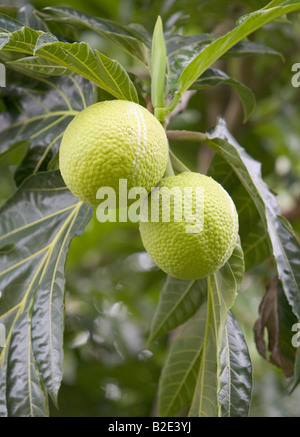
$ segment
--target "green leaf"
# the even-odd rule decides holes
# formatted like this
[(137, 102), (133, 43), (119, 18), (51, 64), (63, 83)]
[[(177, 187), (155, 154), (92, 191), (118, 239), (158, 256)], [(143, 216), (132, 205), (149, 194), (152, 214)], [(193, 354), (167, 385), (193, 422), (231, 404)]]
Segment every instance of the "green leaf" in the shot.
[[(243, 121), (246, 121), (252, 113), (255, 107), (256, 100), (254, 95), (252, 91), (246, 86), (239, 81), (227, 75), (226, 73), (219, 69), (213, 68), (208, 68), (191, 86), (189, 89), (194, 90), (199, 90), (219, 85), (220, 84), (228, 85), (234, 88), (241, 100), (243, 107), (245, 116)], [(174, 63), (169, 80), (169, 86), (172, 91), (176, 93), (178, 85), (177, 83), (178, 79), (178, 75), (180, 68), (181, 64)]]
[(264, 8), (247, 15), (248, 16), (241, 17), (236, 27), (225, 35), (220, 37), (204, 48), (202, 52), (184, 69), (179, 78), (179, 95), (181, 95), (188, 90), (197, 78), (203, 74), (205, 70), (209, 67), (236, 44), (259, 28), (284, 14), (300, 9), (300, 3), (297, 1), (288, 1), (281, 3), (283, 5), (270, 8)]
[(0, 323), (5, 324), (7, 334), (6, 345), (0, 356), (0, 416), (48, 416), (48, 395), (57, 403), (57, 394), (62, 377), (62, 355), (64, 295), (64, 264), (70, 240), (83, 230), (92, 213), (90, 208), (82, 204), (66, 189), (59, 172), (42, 172), (32, 177), (28, 176), (46, 169), (49, 158), (57, 156), (60, 139), (67, 125), (77, 112), (93, 102), (94, 86), (82, 77), (78, 76), (56, 78), (51, 81), (41, 78), (37, 81), (12, 72), (9, 76), (9, 85), (3, 89), (3, 96), (11, 98), (11, 111), (1, 132), (1, 150), (0, 159), (5, 157), (16, 148), (29, 143), (29, 148), (15, 175), (20, 188), (1, 210), (0, 229), (0, 286), (2, 293), (0, 301)]
[(153, 342), (156, 338), (165, 334), (180, 325), (191, 317), (206, 299), (207, 295), (207, 278), (195, 281), (183, 280), (167, 276), (167, 278), (163, 288), (160, 294), (159, 301), (151, 325), (149, 338), (148, 342)]
[(164, 39), (163, 28), (162, 22), (160, 17), (158, 17), (154, 30), (152, 44), (151, 72), (151, 98), (152, 104), (154, 108), (161, 108), (165, 106), (165, 89), (166, 69), (167, 65), (166, 56), (166, 48)]
[[(0, 37), (0, 48), (4, 51), (16, 52), (39, 56), (44, 59), (52, 64), (52, 70), (48, 68), (48, 73), (54, 72), (55, 76), (59, 72), (58, 68), (53, 68), (53, 63), (63, 68), (59, 74), (65, 74), (67, 69), (88, 79), (111, 94), (116, 98), (138, 102), (138, 96), (135, 88), (127, 73), (117, 61), (111, 59), (97, 51), (93, 51), (87, 43), (77, 42), (72, 44), (58, 41), (54, 35), (25, 27), (21, 29)], [(20, 71), (25, 70), (45, 74), (45, 65), (41, 67), (37, 62), (30, 59), (23, 58), (10, 63), (13, 67), (15, 62), (16, 68)]]
[(3, 34), (13, 32), (22, 28), (23, 27), (22, 23), (15, 19), (14, 19), (11, 17), (2, 13), (0, 13), (0, 32), (1, 38)]
[(184, 68), (193, 60), (206, 44), (211, 42), (212, 38), (209, 34), (201, 34), (185, 37), (167, 32), (165, 34), (165, 39), (169, 68), (167, 79), (167, 83), (171, 92), (178, 92), (178, 79)]
[(279, 207), (275, 196), (269, 189), (263, 180), (261, 174), (261, 168), (260, 164), (247, 154), (245, 150), (240, 146), (227, 129), (225, 122), (220, 119), (219, 125), (209, 134), (208, 144), (227, 161), (252, 199), (260, 215), (276, 265), (279, 278), (281, 282), (287, 298), (296, 316), (300, 319), (300, 291), (299, 287), (300, 281), (300, 245), (289, 222), (281, 217)]
[[(153, 342), (156, 338), (165, 334), (179, 326), (193, 316), (197, 310), (207, 298), (207, 278), (192, 281), (179, 279), (168, 276), (160, 294), (159, 301), (151, 325), (148, 343)], [(228, 275), (231, 276), (233, 268), (235, 269), (235, 287), (237, 292), (244, 270), (244, 264), (243, 253), (239, 243), (236, 247), (230, 259), (221, 270), (224, 276)], [(240, 275), (238, 272), (239, 263), (241, 266)], [(234, 268), (234, 264), (237, 264)]]
[(15, 178), (18, 185), (30, 174), (47, 169), (47, 164), (58, 152), (60, 141), (67, 126), (76, 114), (81, 110), (93, 103), (94, 88), (92, 84), (80, 76), (66, 77), (50, 80), (40, 78), (34, 89), (27, 84), (23, 76), (16, 75), (11, 78), (12, 84), (8, 83), (3, 91), (4, 95), (10, 95), (13, 91), (16, 98), (14, 112), (15, 116), (11, 118), (11, 123), (0, 131), (2, 139), (0, 149), (0, 156), (17, 143), (24, 141), (29, 143), (29, 150), (20, 166), (16, 171)]
[(160, 416), (168, 417), (172, 417), (189, 407), (192, 400), (200, 364), (203, 346), (206, 321), (207, 304), (205, 301), (193, 319), (187, 323), (178, 337), (173, 341), (166, 361), (161, 374), (158, 395), (159, 403), (158, 407)]
[(44, 35), (50, 35), (43, 32), (32, 29), (26, 27), (22, 27), (21, 29), (13, 31), (12, 33), (7, 33), (7, 32), (2, 35), (0, 33), (0, 50), (24, 53), (31, 55), (34, 53), (35, 46), (39, 36)]
[(190, 36), (184, 36), (179, 34), (175, 34), (167, 31), (165, 34), (165, 39), (167, 54), (169, 62), (172, 66), (176, 59), (181, 59), (185, 58), (185, 61), (192, 60), (196, 55), (207, 43), (212, 41), (212, 36), (209, 34), (198, 34)]
[(269, 9), (269, 8), (281, 5), (283, 3), (282, 0), (271, 0), (266, 6), (261, 9)]
[(44, 41), (44, 34), (37, 40), (34, 54), (68, 69), (90, 80), (98, 86), (110, 93), (116, 98), (138, 102), (138, 98), (136, 90), (127, 73), (120, 64), (97, 51), (93, 51), (87, 43), (66, 43), (57, 41), (50, 43)]
[(44, 31), (46, 32), (49, 30), (46, 25), (45, 22), (38, 17), (38, 11), (30, 4), (26, 4), (19, 9), (16, 18), (19, 21), (25, 26), (31, 28)]
[(265, 228), (253, 200), (247, 191), (245, 187), (241, 184), (239, 179), (231, 166), (220, 155), (216, 153), (211, 162), (207, 174), (215, 179), (223, 186), (225, 190), (229, 192), (235, 204), (239, 218), (239, 233), (244, 254), (245, 266), (246, 271), (259, 264), (264, 260), (271, 256), (271, 252)]
[(196, 417), (217, 417), (219, 414), (218, 391), (219, 355), (218, 339), (223, 328), (220, 324), (219, 312), (220, 306), (216, 292), (217, 287), (214, 287), (212, 283), (212, 278), (210, 278), (208, 289), (208, 299), (205, 331), (201, 359), (194, 391), (189, 412), (189, 416)]
[(89, 29), (104, 37), (108, 38), (136, 59), (148, 67), (150, 59), (150, 37), (146, 35), (144, 31), (142, 32), (131, 26), (125, 26), (115, 22), (101, 18), (96, 17), (73, 9), (60, 7), (46, 7), (40, 14), (44, 19), (44, 20), (50, 27), (54, 24), (58, 24), (55, 28), (57, 34), (64, 35), (64, 26), (69, 25), (74, 29)]
[[(36, 363), (32, 348), (32, 343), (26, 332), (29, 328), (25, 317), (20, 317), (15, 324), (12, 353), (11, 358), (14, 364), (14, 370), (10, 373), (11, 366), (6, 357), (2, 357), (3, 351), (0, 357), (0, 387), (1, 391), (0, 398), (0, 417), (43, 417), (48, 415), (48, 402), (41, 384), (40, 376), (36, 367)], [(10, 380), (5, 379), (9, 373)], [(7, 393), (10, 397), (6, 400)], [(15, 316), (14, 312), (11, 316)]]
[(222, 58), (225, 58), (241, 56), (251, 56), (262, 55), (279, 56), (284, 62), (284, 58), (281, 53), (266, 45), (251, 41), (241, 41), (236, 44), (223, 55)]
[(265, 228), (263, 223), (260, 219), (251, 231), (250, 229), (244, 240), (242, 245), (244, 253), (246, 270), (248, 270), (253, 267), (259, 264), (263, 261), (271, 256), (271, 253)]
[(251, 90), (246, 86), (239, 81), (229, 76), (221, 70), (213, 68), (209, 68), (191, 85), (190, 89), (194, 90), (198, 90), (214, 86), (221, 84), (229, 85), (234, 88), (241, 100), (243, 107), (245, 116), (244, 117), (244, 122), (247, 120), (254, 110), (256, 101), (255, 96)]
[(223, 333), (227, 322), (228, 313), (234, 302), (242, 281), (244, 273), (243, 253), (239, 245), (237, 245), (230, 259), (221, 270), (210, 277), (208, 284), (208, 301), (206, 325), (205, 336), (199, 371), (192, 401), (189, 413), (190, 416), (203, 417), (214, 417), (220, 415), (220, 405), (218, 401), (218, 395), (220, 387), (220, 374), (221, 370), (220, 355), (222, 344)]
[(190, 415), (218, 415), (217, 395), (218, 391), (218, 356), (221, 345), (223, 330), (225, 326), (228, 312), (234, 302), (242, 280), (244, 271), (243, 254), (238, 243), (232, 255), (223, 268), (205, 282), (208, 295), (208, 303), (203, 299), (198, 305), (199, 310), (196, 314), (183, 328), (180, 334), (173, 342), (161, 376), (159, 390), (159, 411), (162, 416), (175, 415), (191, 404)]
[(244, 258), (243, 251), (241, 247), (239, 237), (235, 247), (235, 248), (231, 256), (225, 265), (218, 271), (213, 275), (213, 283), (217, 288), (216, 293), (219, 294), (221, 305), (222, 308), (228, 311), (234, 303), (238, 292), (241, 286), (244, 276)]
[(218, 396), (221, 407), (221, 417), (248, 417), (251, 399), (252, 385), (252, 367), (248, 349), (242, 332), (238, 322), (229, 310), (229, 314), (223, 336), (223, 341), (221, 353), (221, 365), (220, 388)]
[[(188, 66), (204, 48), (207, 44), (212, 42), (215, 38), (207, 34), (202, 34), (189, 37), (183, 37), (179, 35), (165, 35), (168, 56), (171, 67), (168, 82), (171, 92), (178, 92), (178, 80), (184, 68)], [(283, 57), (279, 52), (265, 45), (250, 41), (241, 41), (236, 44), (222, 56), (222, 58), (261, 55), (270, 55)], [(205, 72), (200, 77), (206, 77)], [(192, 84), (190, 89), (196, 89)], [(226, 75), (222, 71), (221, 74)], [(198, 78), (196, 82), (200, 79)]]
[(35, 76), (40, 76), (44, 77), (53, 76), (69, 75), (74, 73), (67, 67), (65, 67), (47, 59), (42, 58), (37, 56), (27, 56), (27, 57), (16, 59), (18, 60), (10, 61), (6, 62), (6, 65), (15, 70), (25, 74), (31, 73)]
[(62, 356), (64, 297), (64, 267), (66, 255), (71, 238), (82, 232), (91, 216), (92, 212), (91, 208), (81, 203), (67, 190), (58, 171), (42, 173), (28, 178), (14, 196), (1, 210), (0, 221), (1, 235), (0, 242), (1, 246), (14, 245), (14, 250), (0, 254), (0, 285), (2, 292), (0, 303), (0, 323), (5, 325), (7, 334), (6, 345), (0, 356), (0, 415), (17, 416), (38, 416), (47, 414), (45, 389), (56, 403), (57, 394), (62, 378)]

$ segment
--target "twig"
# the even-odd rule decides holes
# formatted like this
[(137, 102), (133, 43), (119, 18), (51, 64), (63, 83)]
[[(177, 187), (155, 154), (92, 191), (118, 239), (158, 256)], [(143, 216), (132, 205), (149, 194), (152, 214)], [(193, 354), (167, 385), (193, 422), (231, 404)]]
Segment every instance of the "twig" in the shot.
[(166, 133), (169, 140), (180, 141), (189, 141), (204, 142), (208, 139), (207, 135), (201, 132), (190, 131), (184, 130), (167, 130)]

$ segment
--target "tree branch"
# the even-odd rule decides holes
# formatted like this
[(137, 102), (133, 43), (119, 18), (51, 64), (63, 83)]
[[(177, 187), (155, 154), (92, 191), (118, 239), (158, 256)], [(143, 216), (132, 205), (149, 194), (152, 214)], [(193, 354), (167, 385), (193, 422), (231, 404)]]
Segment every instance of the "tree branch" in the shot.
[(207, 135), (201, 132), (190, 131), (184, 130), (168, 130), (167, 132), (166, 130), (167, 137), (169, 140), (180, 141), (189, 141), (204, 142), (208, 139)]

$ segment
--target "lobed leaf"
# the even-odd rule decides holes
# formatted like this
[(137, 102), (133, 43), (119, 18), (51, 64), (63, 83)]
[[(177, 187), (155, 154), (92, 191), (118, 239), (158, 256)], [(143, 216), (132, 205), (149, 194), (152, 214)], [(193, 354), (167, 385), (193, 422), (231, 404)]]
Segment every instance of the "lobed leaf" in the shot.
[(8, 34), (11, 32), (13, 32), (22, 28), (23, 27), (22, 23), (15, 19), (5, 14), (1, 13), (0, 14), (0, 32), (1, 38), (3, 34)]
[[(74, 73), (81, 75), (91, 81), (111, 94), (116, 98), (138, 102), (138, 98), (136, 90), (126, 71), (117, 61), (113, 60), (97, 51), (93, 51), (88, 44), (83, 42), (67, 43), (59, 41), (54, 35), (26, 27), (22, 28), (11, 33), (0, 36), (0, 49), (5, 52), (14, 52), (37, 56), (45, 60), (48, 74), (52, 73), (56, 74)], [(15, 66), (18, 71), (33, 72), (45, 75), (45, 62), (42, 66), (31, 56), (29, 59), (25, 58), (18, 59), (10, 62), (11, 67)]]
[(56, 33), (65, 35), (64, 34), (63, 26), (69, 25), (73, 28), (89, 29), (109, 39), (126, 51), (129, 55), (141, 62), (147, 67), (149, 66), (150, 58), (150, 38), (144, 30), (138, 29), (131, 26), (125, 26), (112, 21), (90, 15), (74, 9), (62, 7), (46, 7), (40, 14), (44, 19), (45, 22), (50, 26), (57, 24)]
[[(209, 68), (191, 84), (189, 88), (191, 90), (199, 90), (216, 86), (222, 84), (231, 86), (237, 93), (242, 103), (244, 111), (244, 122), (248, 119), (252, 113), (255, 107), (256, 101), (254, 94), (249, 88), (236, 79), (228, 75), (222, 70), (215, 68)], [(169, 77), (168, 84), (169, 87), (172, 92), (178, 92), (178, 78), (182, 70), (184, 65), (186, 65), (190, 62), (190, 58), (195, 56), (195, 52), (191, 49), (185, 49), (180, 51), (172, 66)]]
[(192, 320), (187, 323), (178, 337), (173, 341), (166, 361), (161, 374), (158, 395), (159, 403), (158, 407), (160, 415), (166, 417), (172, 417), (189, 407), (192, 400), (199, 369), (203, 347), (206, 321), (207, 307), (207, 302), (204, 302)]
[[(166, 45), (169, 61), (171, 65), (170, 70), (169, 84), (171, 91), (176, 92), (178, 91), (178, 79), (183, 71), (201, 52), (204, 48), (216, 38), (208, 34), (201, 34), (189, 37), (184, 37), (166, 33)], [(269, 55), (284, 57), (277, 51), (268, 46), (251, 41), (240, 41), (222, 55), (222, 58), (251, 56), (256, 55)], [(204, 72), (194, 81), (197, 82), (202, 77), (206, 77)], [(207, 71), (215, 69), (208, 68)], [(219, 73), (225, 75), (225, 72)], [(221, 70), (216, 69), (217, 72)]]
[(262, 178), (260, 164), (248, 155), (232, 136), (227, 129), (224, 121), (220, 120), (219, 124), (209, 135), (208, 144), (227, 161), (252, 199), (260, 215), (276, 265), (278, 275), (287, 298), (296, 316), (300, 319), (300, 291), (299, 287), (300, 281), (300, 245), (290, 224), (280, 214), (279, 207), (275, 196), (269, 189)]
[(45, 77), (54, 76), (69, 75), (73, 72), (67, 67), (58, 64), (50, 60), (46, 59), (36, 56), (28, 56), (23, 58), (23, 57), (13, 61), (6, 62), (6, 65), (21, 73), (31, 73), (35, 76), (39, 77), (40, 76)]
[(276, 50), (268, 46), (252, 41), (241, 41), (236, 44), (223, 55), (222, 58), (225, 58), (241, 56), (243, 57), (247, 56), (262, 55), (275, 56), (280, 57), (284, 62), (284, 58), (282, 54)]
[(3, 91), (5, 99), (9, 96), (17, 110), (12, 111), (1, 132), (2, 141), (0, 159), (21, 145), (28, 143), (28, 150), (15, 175), (20, 188), (1, 210), (0, 217), (0, 286), (2, 293), (0, 300), (0, 323), (6, 326), (6, 344), (0, 355), (0, 416), (48, 416), (48, 394), (56, 402), (62, 375), (64, 292), (64, 264), (70, 240), (83, 230), (91, 215), (91, 209), (80, 203), (66, 188), (58, 172), (44, 172), (50, 157), (56, 157), (60, 140), (66, 126), (77, 112), (93, 101), (93, 85), (80, 76), (58, 78), (52, 81), (40, 78), (38, 82), (31, 79), (27, 85), (27, 76), (21, 77), (23, 87), (18, 84), (19, 78), (17, 74)]
[(34, 54), (41, 57), (58, 64), (90, 80), (97, 85), (110, 93), (117, 98), (138, 102), (137, 92), (128, 75), (121, 65), (116, 61), (110, 59), (96, 50), (94, 53), (87, 43), (77, 42), (71, 44), (57, 41), (51, 43), (45, 42), (43, 34), (37, 41)]
[(189, 54), (189, 58), (195, 57), (198, 52), (204, 47), (204, 45), (212, 41), (212, 36), (206, 33), (204, 34), (198, 34), (190, 36), (184, 36), (179, 34), (175, 34), (167, 31), (165, 33), (165, 39), (167, 54), (170, 64), (172, 64), (176, 59), (181, 58), (184, 53)]
[(0, 253), (0, 285), (2, 292), (0, 303), (0, 323), (5, 325), (7, 334), (5, 347), (1, 350), (0, 361), (0, 415), (18, 416), (43, 416), (47, 414), (47, 391), (55, 402), (62, 377), (62, 358), (64, 295), (64, 265), (70, 239), (82, 232), (92, 213), (91, 208), (79, 202), (66, 188), (58, 171), (41, 173), (28, 178), (12, 199), (9, 200), (1, 210), (0, 221), (0, 247), (11, 245), (11, 251)]
[(221, 369), (220, 358), (220, 354), (222, 343), (223, 333), (227, 322), (228, 314), (234, 302), (242, 281), (244, 273), (243, 251), (238, 243), (231, 257), (224, 267), (209, 278), (208, 285), (208, 306), (206, 320), (205, 338), (198, 376), (192, 401), (189, 413), (190, 416), (203, 417), (214, 417), (220, 415), (220, 405), (218, 399), (218, 395), (220, 384), (220, 375)]
[(248, 417), (251, 400), (252, 386), (252, 367), (249, 352), (241, 329), (238, 322), (231, 312), (229, 314), (223, 336), (223, 340), (221, 354), (221, 364), (220, 387), (218, 398), (221, 404), (221, 417)]
[(271, 5), (258, 10), (243, 17), (241, 17), (234, 29), (226, 34), (218, 38), (202, 50), (185, 68), (182, 72), (178, 80), (179, 90), (179, 94), (181, 95), (190, 88), (197, 78), (203, 74), (210, 66), (239, 42), (262, 26), (283, 15), (300, 9), (300, 3), (297, 1), (288, 1), (282, 2), (276, 6)]
[[(0, 50), (23, 53), (31, 55), (34, 54), (35, 46), (40, 35), (47, 35), (43, 31), (39, 31), (26, 27), (22, 27), (22, 28), (14, 31), (10, 33), (5, 32), (5, 34), (0, 35)], [(48, 36), (50, 37), (50, 33)]]
[(271, 253), (266, 233), (263, 222), (260, 219), (253, 228), (249, 231), (242, 244), (244, 253), (246, 269), (248, 270), (253, 267), (259, 264), (271, 256)]
[[(15, 76), (3, 91), (4, 96), (15, 95), (15, 109), (9, 123), (1, 129), (1, 136), (0, 157), (9, 150), (14, 148), (17, 143), (25, 142), (29, 144), (28, 153), (14, 175), (18, 186), (28, 176), (42, 170), (46, 170), (49, 162), (57, 154), (61, 138), (65, 129), (75, 115), (86, 106), (92, 104), (94, 90), (92, 84), (80, 76), (66, 77), (60, 78), (50, 81), (40, 77), (35, 89), (26, 84), (24, 76)], [(19, 85), (18, 80), (22, 80), (23, 86)]]
[(38, 14), (38, 10), (35, 9), (33, 5), (29, 4), (26, 4), (19, 9), (17, 14), (15, 18), (25, 26), (34, 29), (41, 30), (45, 32), (48, 32), (49, 30), (46, 24), (43, 20), (39, 18)]
[(244, 122), (249, 118), (253, 111), (255, 107), (256, 101), (255, 96), (251, 90), (246, 86), (239, 81), (234, 78), (229, 76), (221, 70), (214, 68), (208, 68), (192, 85), (190, 89), (194, 90), (198, 90), (214, 86), (221, 84), (230, 85), (237, 93), (241, 100), (243, 106), (244, 112)]
[(230, 194), (235, 204), (238, 213), (239, 221), (239, 233), (243, 250), (246, 271), (259, 264), (264, 260), (272, 255), (270, 249), (264, 226), (253, 200), (244, 186), (240, 183), (239, 179), (230, 164), (216, 152), (211, 162), (207, 174), (219, 182)]
[(238, 243), (228, 263), (214, 275), (205, 280), (206, 288), (202, 291), (208, 293), (208, 301), (204, 300), (203, 296), (196, 313), (192, 319), (188, 321), (172, 344), (168, 357), (162, 372), (159, 388), (159, 411), (163, 416), (176, 415), (189, 406), (191, 416), (216, 416), (218, 412), (218, 402), (217, 398), (218, 386), (218, 356), (223, 332), (228, 312), (234, 301), (243, 276), (243, 257), (241, 248)]
[(158, 337), (167, 333), (171, 330), (182, 324), (192, 316), (207, 298), (207, 278), (195, 281), (183, 280), (167, 276), (167, 278), (163, 288), (160, 294), (159, 301), (154, 316), (152, 320), (148, 342), (152, 342)]

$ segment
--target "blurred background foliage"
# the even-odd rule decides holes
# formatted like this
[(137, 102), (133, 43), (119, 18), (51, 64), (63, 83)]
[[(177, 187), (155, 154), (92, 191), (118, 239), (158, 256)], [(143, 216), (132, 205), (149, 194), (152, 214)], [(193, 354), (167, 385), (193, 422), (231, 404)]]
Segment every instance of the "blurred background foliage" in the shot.
[[(149, 327), (165, 277), (153, 264), (144, 251), (136, 224), (98, 223), (95, 216), (83, 234), (72, 241), (66, 267), (66, 301), (65, 320), (64, 379), (59, 395), (59, 409), (51, 405), (51, 416), (147, 416), (156, 414), (156, 391), (161, 368), (166, 356), (169, 338), (161, 338), (146, 350)], [(238, 97), (230, 88), (223, 85), (199, 92), (192, 97), (186, 110), (173, 118), (168, 128), (205, 131), (216, 123), (216, 116), (225, 116), (229, 128), (244, 148), (261, 163), (264, 177), (269, 186), (277, 193), (282, 212), (292, 223), (296, 231), (300, 233), (300, 88), (294, 88), (291, 83), (293, 63), (300, 62), (300, 14), (293, 14), (289, 23), (275, 22), (256, 32), (250, 39), (268, 45), (283, 54), (284, 60), (276, 56), (248, 57), (218, 61), (222, 69), (251, 88), (257, 99), (257, 107), (247, 123), (243, 124), (243, 111)], [(257, 0), (232, 1), (216, 0), (114, 0), (109, 2), (102, 0), (68, 1), (31, 0), (37, 9), (49, 6), (66, 6), (97, 16), (114, 20), (124, 24), (137, 23), (152, 34), (157, 15), (161, 15), (164, 23), (174, 24), (177, 32), (191, 35), (206, 32), (221, 34), (232, 28), (238, 17), (268, 3)], [(251, 416), (300, 416), (300, 386), (288, 397), (286, 380), (281, 370), (265, 361), (258, 353), (254, 341), (253, 326), (258, 316), (258, 308), (274, 272), (272, 264), (269, 260), (247, 273), (233, 310), (245, 334), (253, 365), (253, 394)], [(205, 145), (176, 143), (171, 145), (179, 158), (194, 171), (206, 172), (212, 153)], [(111, 42), (84, 31), (77, 38), (89, 43), (103, 53), (118, 60), (128, 69), (142, 67), (136, 64)], [(22, 149), (0, 163), (0, 205), (16, 190), (11, 173), (22, 156)], [(14, 0), (9, 2), (12, 8), (24, 5), (26, 1)]]

